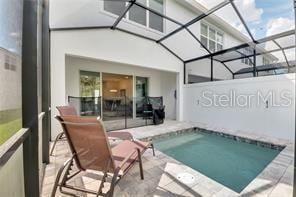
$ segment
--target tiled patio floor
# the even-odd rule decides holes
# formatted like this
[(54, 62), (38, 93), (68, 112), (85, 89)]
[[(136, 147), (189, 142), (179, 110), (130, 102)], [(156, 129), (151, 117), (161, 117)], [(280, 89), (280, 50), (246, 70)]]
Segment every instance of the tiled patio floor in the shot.
[[(234, 196), (257, 196), (287, 197), (292, 196), (293, 168), (293, 149), (291, 143), (270, 163), (270, 165), (239, 194), (231, 190), (200, 173), (188, 167), (168, 156), (156, 150), (156, 155), (154, 158), (150, 149), (143, 156), (143, 163), (145, 179), (140, 181), (139, 167), (136, 164), (121, 181), (116, 188), (114, 196), (122, 197), (136, 196), (134, 197), (155, 196), (187, 196), (219, 196), (223, 197)], [(51, 191), (57, 170), (70, 155), (67, 142), (59, 142), (53, 155), (51, 158), (51, 162), (46, 168), (42, 194), (43, 197), (50, 196)], [(193, 127), (191, 123), (187, 123), (172, 121), (167, 121), (162, 125), (145, 127), (130, 129), (128, 130), (137, 138), (146, 138), (152, 136), (189, 128)], [(88, 189), (92, 189), (96, 190), (99, 186), (100, 174), (93, 172), (87, 172), (73, 182), (77, 186), (82, 186)], [(192, 175), (194, 178), (190, 184), (182, 182), (177, 178), (184, 174)], [(57, 191), (57, 196), (67, 196), (61, 194)], [(79, 194), (79, 196), (94, 196), (90, 195)]]

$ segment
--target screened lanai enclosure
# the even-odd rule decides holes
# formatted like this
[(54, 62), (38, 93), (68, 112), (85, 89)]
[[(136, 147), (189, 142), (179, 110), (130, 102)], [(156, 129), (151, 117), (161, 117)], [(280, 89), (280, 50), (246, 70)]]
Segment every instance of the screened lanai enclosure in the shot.
[[(110, 29), (133, 35), (158, 44), (181, 61), (183, 65), (184, 75), (182, 76), (184, 84), (188, 84), (235, 79), (292, 73), (296, 71), (295, 50), (295, 14), (292, 0), (284, 0), (285, 7), (278, 10), (270, 8), (280, 3), (275, 0), (268, 1), (262, 0), (256, 0), (256, 7), (251, 7), (242, 0), (186, 0), (193, 6), (189, 8), (192, 12), (180, 16), (170, 6), (164, 7), (164, 0), (99, 0), (100, 6), (105, 15), (100, 15), (100, 21), (98, 26), (51, 28), (52, 31), (58, 30), (95, 29)], [(152, 118), (144, 118), (143, 111), (143, 104), (150, 104), (148, 95), (140, 98), (134, 95), (129, 95), (105, 96), (101, 93), (90, 98), (77, 97), (73, 94), (67, 94), (69, 103), (74, 105), (81, 115), (88, 114), (99, 115), (113, 127), (107, 130), (120, 129), (153, 124)], [(176, 1), (181, 4), (186, 4), (182, 1)], [(250, 9), (255, 13), (249, 13)], [(165, 1), (168, 5), (170, 0)]]
[[(92, 28), (110, 28), (116, 31), (122, 31), (157, 43), (162, 46), (184, 63), (184, 83), (196, 83), (210, 81), (223, 80), (290, 73), (295, 73), (295, 29), (294, 31), (295, 19), (293, 1), (282, 2), (282, 4), (287, 4), (285, 10), (279, 9), (271, 9), (271, 6), (279, 4), (279, 1), (271, 1), (257, 0), (255, 12), (250, 14), (249, 11), (250, 5), (245, 5), (243, 0), (212, 0), (208, 1), (204, 0), (199, 1), (187, 0), (198, 8), (190, 15), (181, 17), (175, 14), (173, 10), (164, 10), (163, 4), (162, 0), (153, 1), (139, 0), (101, 0), (105, 11), (115, 14), (116, 18), (105, 17), (102, 26)], [(152, 29), (150, 33), (132, 25), (120, 23), (127, 19)], [(234, 35), (238, 35), (237, 39), (231, 38), (224, 32), (227, 31)], [(212, 29), (210, 22), (217, 27)], [(174, 40), (182, 40), (181, 44)], [(224, 29), (219, 32), (219, 28)], [(268, 21), (273, 18), (277, 19)]]

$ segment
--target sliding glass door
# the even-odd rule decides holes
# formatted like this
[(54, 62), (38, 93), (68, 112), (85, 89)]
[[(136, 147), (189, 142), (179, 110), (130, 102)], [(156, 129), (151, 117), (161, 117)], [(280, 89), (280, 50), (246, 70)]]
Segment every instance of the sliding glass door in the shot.
[(83, 97), (99, 97), (100, 95), (100, 73), (96, 72), (82, 71), (80, 71), (80, 96)]
[(80, 71), (80, 97), (79, 102), (72, 102), (72, 104), (76, 105), (76, 109), (78, 109), (80, 114), (82, 115), (89, 116), (100, 116), (101, 114), (101, 99), (100, 88), (101, 84), (100, 79), (100, 73), (98, 72)]
[(133, 117), (133, 78), (131, 75), (127, 75), (108, 73), (102, 73), (102, 79), (103, 111), (103, 116), (104, 120), (122, 120)]
[[(74, 104), (81, 115), (102, 115), (104, 120), (116, 120), (121, 119), (126, 117), (131, 118), (135, 116), (138, 117), (142, 117), (143, 108), (143, 104), (145, 100), (148, 95), (148, 78), (146, 77), (135, 76), (110, 73), (105, 73), (86, 71), (81, 70), (79, 74), (80, 98), (73, 98), (71, 104)], [(90, 114), (94, 112), (99, 112), (101, 113)]]
[(136, 117), (142, 117), (143, 107), (143, 103), (144, 103), (146, 98), (148, 95), (148, 78), (144, 77), (137, 77), (139, 76), (135, 77), (135, 84), (136, 94), (135, 92), (136, 98)]

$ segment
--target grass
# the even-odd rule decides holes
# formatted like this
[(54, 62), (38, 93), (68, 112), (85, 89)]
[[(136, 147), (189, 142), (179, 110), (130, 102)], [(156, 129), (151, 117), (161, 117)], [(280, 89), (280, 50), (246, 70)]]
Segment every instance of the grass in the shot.
[(20, 118), (22, 114), (22, 113), (21, 109), (7, 109), (9, 110), (4, 110), (0, 111), (0, 125), (3, 124), (13, 121)]
[(21, 119), (17, 119), (9, 122), (4, 123), (0, 123), (0, 145), (1, 145), (8, 139), (18, 131), (21, 129), (22, 125), (22, 121)]

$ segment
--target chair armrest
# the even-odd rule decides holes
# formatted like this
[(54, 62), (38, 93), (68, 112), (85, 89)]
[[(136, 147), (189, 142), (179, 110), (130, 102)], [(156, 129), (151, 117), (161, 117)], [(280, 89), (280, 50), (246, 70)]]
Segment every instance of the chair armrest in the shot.
[(123, 140), (117, 137), (108, 137), (108, 140), (115, 141), (121, 141)]
[(124, 164), (129, 160), (127, 159), (130, 159), (133, 154), (138, 153), (137, 157), (138, 156), (139, 158), (140, 154), (139, 156), (140, 150), (141, 149), (135, 148), (129, 155), (125, 157), (125, 159), (120, 163), (118, 167), (121, 169)]
[(117, 181), (117, 177), (118, 177), (122, 167), (135, 152), (139, 153), (138, 154), (138, 157), (140, 157), (140, 149), (136, 148), (132, 151), (131, 151), (129, 155), (125, 157), (125, 158), (119, 165), (115, 170), (111, 181), (111, 186), (109, 191), (108, 192), (108, 196), (113, 196), (113, 193), (115, 185)]
[[(110, 189), (108, 193), (110, 196), (114, 196), (113, 195), (114, 188), (117, 180), (118, 175), (119, 177), (119, 172), (120, 172), (122, 167), (135, 152), (137, 152), (137, 156), (141, 164), (141, 155), (140, 150), (139, 148), (135, 148), (129, 155), (125, 157), (125, 158), (116, 169), (115, 168), (114, 174), (111, 181), (111, 185)], [(142, 174), (141, 176), (143, 176)]]

